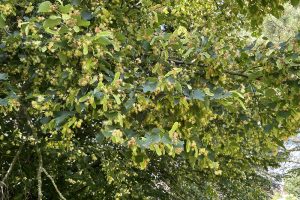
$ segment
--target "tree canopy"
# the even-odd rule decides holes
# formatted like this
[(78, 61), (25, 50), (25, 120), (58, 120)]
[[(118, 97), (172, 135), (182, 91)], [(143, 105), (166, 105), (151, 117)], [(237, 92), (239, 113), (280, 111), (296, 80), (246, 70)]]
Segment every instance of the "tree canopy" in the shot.
[[(259, 25), (267, 13), (279, 15), (286, 1), (276, 0), (249, 1), (243, 0), (190, 0), (114, 0), (110, 1), (82, 0), (33, 1), (15, 0), (5, 0), (0, 3), (0, 132), (1, 192), (2, 198), (23, 199), (206, 199), (267, 199), (272, 185), (260, 172), (270, 166), (277, 166), (279, 160), (277, 155), (285, 140), (299, 129), (300, 111), (300, 101), (299, 34), (280, 43), (273, 43), (265, 37), (263, 42), (247, 44), (246, 39), (238, 33), (243, 29), (250, 29), (255, 35), (260, 33)], [(291, 0), (294, 6), (298, 5), (298, 0)]]

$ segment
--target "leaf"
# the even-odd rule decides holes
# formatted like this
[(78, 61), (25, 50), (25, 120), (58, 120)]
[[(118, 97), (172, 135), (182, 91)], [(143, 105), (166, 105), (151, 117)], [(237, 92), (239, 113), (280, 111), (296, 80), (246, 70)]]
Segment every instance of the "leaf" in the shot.
[(81, 103), (87, 101), (90, 97), (89, 93), (85, 95), (81, 97), (80, 97), (78, 101)]
[[(58, 35), (58, 32), (50, 29), (48, 26), (46, 29), (45, 27), (45, 32), (55, 35)], [(45, 46), (45, 50), (42, 51), (45, 52), (47, 48)]]
[(182, 71), (182, 68), (174, 68), (166, 74), (165, 73), (165, 77), (167, 77), (171, 75), (176, 75)]
[(193, 48), (189, 48), (187, 52), (183, 55), (183, 58), (187, 58), (194, 50)]
[(205, 95), (205, 93), (198, 89), (197, 89), (193, 91), (192, 96), (193, 99), (198, 100), (204, 101)]
[(155, 144), (154, 146), (156, 154), (159, 156), (163, 155), (162, 154), (162, 152), (159, 146), (160, 145)]
[(190, 140), (187, 140), (186, 143), (185, 148), (186, 146), (186, 152), (189, 153), (190, 152), (191, 144)]
[(97, 142), (101, 144), (103, 142), (105, 138), (103, 134), (97, 134), (96, 137)]
[(224, 99), (231, 96), (231, 93), (223, 90), (222, 88), (218, 88), (214, 93), (214, 96), (211, 97), (211, 99), (217, 99), (215, 100)]
[(112, 32), (110, 31), (104, 31), (97, 33), (95, 37), (95, 39), (98, 39), (102, 37), (112, 38), (113, 36)]
[(88, 53), (88, 46), (85, 42), (83, 45), (83, 55), (87, 55)]
[(145, 135), (145, 140), (150, 143), (153, 144), (161, 142), (160, 131), (159, 129), (155, 128), (150, 131), (152, 132)]
[(64, 53), (60, 53), (58, 54), (59, 60), (60, 60), (62, 64), (66, 64), (67, 62), (67, 57)]
[(0, 106), (7, 106), (8, 104), (8, 100), (6, 98), (4, 99), (0, 98)]
[(172, 143), (172, 141), (168, 134), (164, 134), (161, 140), (162, 143), (171, 145)]
[(107, 138), (111, 137), (113, 132), (112, 130), (105, 130), (101, 132), (103, 133), (102, 134)]
[(8, 80), (8, 75), (5, 73), (0, 73), (0, 81), (3, 80)]
[(173, 133), (178, 129), (179, 125), (179, 123), (177, 122), (175, 122), (172, 127), (170, 131), (169, 130), (169, 135), (171, 139), (173, 137)]
[(5, 18), (1, 13), (0, 15), (0, 29), (5, 27), (6, 24), (5, 23), (6, 19)]
[(151, 143), (151, 141), (146, 139), (147, 138), (142, 137), (144, 138), (140, 138), (142, 139), (137, 140), (137, 144), (144, 149), (148, 149), (150, 147)]
[(55, 116), (57, 117), (54, 119), (56, 123), (56, 126), (58, 126), (62, 123), (68, 118), (74, 114), (74, 112), (68, 111), (59, 111), (61, 112), (57, 112)]
[(284, 145), (284, 141), (280, 140), (276, 137), (273, 137), (273, 140), (276, 144), (284, 149), (286, 149)]
[(73, 7), (71, 6), (73, 5), (68, 4), (64, 6), (59, 6), (59, 11), (64, 14), (66, 14), (70, 13)]
[(80, 26), (84, 27), (88, 27), (90, 25), (90, 21), (85, 20), (78, 18), (77, 21), (76, 25), (80, 27)]
[(155, 91), (157, 87), (158, 84), (156, 80), (154, 79), (150, 79), (148, 80), (147, 80), (143, 86), (143, 91), (144, 93), (151, 92)]
[(247, 109), (241, 99), (236, 99), (240, 104), (244, 110), (248, 110)]
[(121, 101), (119, 95), (117, 95), (113, 94), (113, 96), (115, 99), (117, 104), (120, 105), (121, 103)]
[(52, 28), (60, 24), (61, 23), (61, 19), (58, 18), (54, 19), (52, 18), (53, 19), (48, 18), (50, 19), (46, 19), (43, 23), (43, 26), (46, 30), (46, 28)]
[(93, 17), (92, 12), (88, 11), (89, 10), (85, 10), (81, 12), (81, 15), (84, 20), (91, 20)]
[(99, 91), (96, 89), (94, 89), (93, 94), (96, 99), (99, 100), (103, 97), (103, 93)]
[(119, 80), (120, 76), (120, 72), (116, 72), (113, 80), (112, 85), (116, 85), (114, 84), (118, 81), (116, 80)]
[(240, 93), (236, 91), (231, 91), (231, 92), (234, 97), (238, 97), (242, 99), (244, 99), (244, 96)]
[(97, 43), (103, 45), (101, 46), (106, 46), (112, 44), (112, 41), (108, 38), (113, 36), (112, 35), (111, 32), (106, 31), (104, 32), (98, 33), (94, 38), (93, 40)]
[(46, 2), (42, 2), (39, 6), (38, 11), (38, 13), (44, 13), (51, 12), (52, 11), (51, 6), (52, 8), (52, 3), (49, 1), (44, 1)]
[(124, 105), (126, 110), (128, 110), (132, 108), (134, 103), (135, 103), (135, 98), (129, 98), (125, 103)]
[(182, 91), (182, 87), (180, 83), (181, 82), (176, 81), (175, 87), (178, 92), (182, 93), (183, 89)]

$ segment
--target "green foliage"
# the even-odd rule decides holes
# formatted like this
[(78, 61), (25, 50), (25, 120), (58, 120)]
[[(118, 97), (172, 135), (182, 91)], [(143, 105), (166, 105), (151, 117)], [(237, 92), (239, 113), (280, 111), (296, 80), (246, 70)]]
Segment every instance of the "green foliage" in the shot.
[(9, 0), (1, 3), (0, 32), (1, 39), (0, 50), (0, 142), (1, 178), (0, 187), (4, 189), (2, 195), (17, 199), (55, 199), (60, 198), (75, 199), (269, 199), (270, 182), (257, 172), (278, 164), (277, 152), (283, 142), (299, 128), (300, 111), (299, 62), (299, 41), (297, 37), (277, 46), (265, 41), (260, 46), (246, 45), (246, 41), (235, 34), (237, 26), (256, 28), (266, 12), (279, 13), (282, 1), (219, 1), (209, 0), (175, 1), (127, 0), (99, 1), (93, 0), (51, 1), (21, 1)]
[(299, 169), (296, 169), (289, 172), (289, 174), (285, 176), (284, 183), (284, 189), (287, 193), (292, 195), (298, 199), (300, 198), (300, 176)]

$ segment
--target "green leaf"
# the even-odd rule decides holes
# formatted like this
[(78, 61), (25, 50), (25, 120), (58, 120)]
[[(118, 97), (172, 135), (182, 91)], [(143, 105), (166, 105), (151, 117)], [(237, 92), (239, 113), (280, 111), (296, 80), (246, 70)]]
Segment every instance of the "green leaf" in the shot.
[(236, 91), (231, 91), (233, 97), (238, 97), (242, 99), (244, 99), (244, 96), (240, 93)]
[(103, 37), (112, 38), (113, 36), (112, 32), (110, 31), (103, 31), (98, 33), (97, 33), (95, 37), (95, 39), (97, 39), (101, 37)]
[(4, 28), (6, 24), (5, 23), (6, 19), (5, 18), (1, 13), (0, 15), (0, 28)]
[(8, 100), (6, 98), (4, 99), (0, 98), (0, 106), (7, 106), (8, 104)]
[(52, 4), (50, 1), (44, 1), (46, 2), (42, 2), (39, 6), (38, 11), (38, 13), (45, 13), (53, 11), (51, 10)]
[(84, 20), (91, 20), (93, 17), (92, 12), (87, 10), (85, 10), (81, 12), (81, 15)]
[(59, 11), (64, 14), (66, 14), (70, 13), (73, 7), (71, 6), (73, 5), (68, 4), (64, 6), (59, 6)]
[(232, 94), (229, 92), (225, 91), (221, 88), (219, 88), (214, 92), (214, 96), (211, 97), (211, 99), (217, 99), (215, 100), (224, 99), (230, 97)]
[(119, 80), (121, 74), (119, 73), (121, 72), (116, 72), (114, 78), (112, 82), (112, 86), (113, 85), (115, 84), (117, 80)]
[(190, 140), (187, 140), (185, 144), (187, 154), (188, 153), (189, 153), (191, 148), (191, 144)]
[(284, 141), (277, 139), (279, 138), (273, 137), (273, 140), (276, 144), (284, 149), (285, 149), (284, 142)]
[(245, 105), (241, 99), (236, 99), (240, 104), (244, 110), (248, 110), (247, 109)]
[(205, 93), (198, 89), (197, 89), (193, 91), (192, 96), (193, 99), (198, 100), (204, 101), (205, 95)]
[(43, 27), (46, 29), (47, 28), (52, 28), (60, 24), (61, 23), (61, 19), (57, 18), (56, 19), (52, 18), (53, 19), (48, 18), (50, 19), (46, 19), (43, 23)]
[(85, 20), (81, 19), (77, 19), (77, 21), (76, 25), (80, 27), (80, 26), (83, 27), (88, 27), (90, 25), (90, 21)]
[(134, 103), (135, 103), (135, 98), (129, 98), (125, 103), (124, 105), (126, 110), (128, 111), (128, 110), (132, 108)]
[(8, 75), (5, 73), (0, 73), (0, 81), (3, 80), (8, 80)]
[(105, 138), (103, 134), (97, 134), (96, 137), (97, 142), (101, 144), (103, 142)]
[(172, 127), (170, 131), (169, 130), (169, 135), (171, 139), (173, 134), (178, 128), (179, 126), (179, 123), (177, 122), (175, 122)]
[(59, 53), (58, 56), (62, 64), (66, 64), (67, 62), (67, 56), (63, 53)]
[(88, 46), (85, 42), (83, 45), (83, 55), (87, 55), (88, 53)]
[(112, 130), (105, 130), (101, 132), (103, 133), (102, 134), (107, 138), (111, 137), (113, 132)]
[(68, 111), (59, 111), (61, 112), (57, 112), (55, 116), (57, 117), (54, 119), (56, 123), (56, 126), (59, 126), (61, 124), (68, 118), (74, 114), (74, 112)]
[(148, 92), (152, 92), (156, 90), (158, 84), (156, 80), (157, 79), (152, 79), (154, 78), (147, 80), (143, 86), (143, 91), (144, 93)]
[(120, 101), (119, 95), (117, 95), (113, 94), (113, 96), (115, 99), (117, 104), (120, 105), (121, 103), (121, 99)]
[(93, 41), (94, 39), (95, 43), (101, 44), (102, 46), (106, 46), (112, 44), (112, 41), (108, 38), (113, 36), (112, 35), (111, 32), (101, 32), (103, 33), (99, 33), (94, 37)]
[(90, 96), (91, 95), (87, 94), (83, 96), (78, 100), (80, 102), (84, 102), (88, 100), (90, 97)]
[(159, 145), (156, 144), (154, 145), (155, 151), (159, 157), (160, 156), (162, 155), (162, 152), (159, 146)]

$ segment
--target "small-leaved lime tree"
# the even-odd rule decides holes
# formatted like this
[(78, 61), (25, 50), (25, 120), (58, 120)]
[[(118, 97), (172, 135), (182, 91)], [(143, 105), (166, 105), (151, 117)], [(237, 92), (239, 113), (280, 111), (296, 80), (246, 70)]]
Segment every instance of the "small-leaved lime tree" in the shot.
[[(0, 187), (1, 198), (24, 199), (224, 199), (267, 199), (270, 191), (270, 182), (257, 172), (279, 163), (276, 157), (278, 149), (289, 136), (293, 135), (299, 126), (300, 115), (299, 58), (299, 35), (279, 45), (266, 41), (258, 46), (246, 44), (245, 40), (237, 35), (239, 27), (248, 28), (257, 33), (259, 24), (266, 13), (279, 14), (285, 1), (277, 0), (251, 1), (241, 0), (193, 0), (189, 1), (175, 0), (96, 0), (70, 0), (44, 1), (4, 0), (0, 5), (0, 147), (1, 178)], [(299, 2), (292, 0), (294, 6)]]

